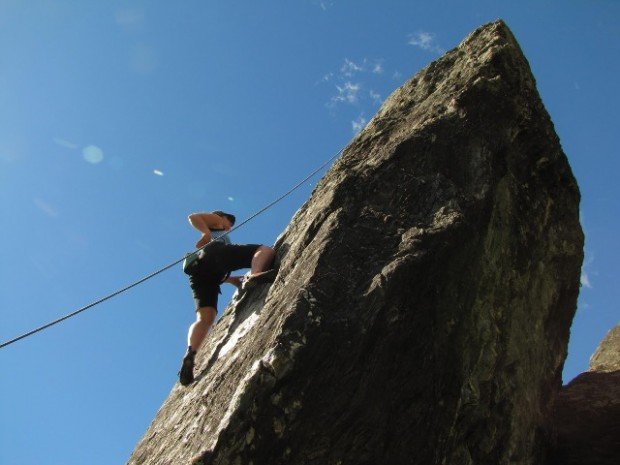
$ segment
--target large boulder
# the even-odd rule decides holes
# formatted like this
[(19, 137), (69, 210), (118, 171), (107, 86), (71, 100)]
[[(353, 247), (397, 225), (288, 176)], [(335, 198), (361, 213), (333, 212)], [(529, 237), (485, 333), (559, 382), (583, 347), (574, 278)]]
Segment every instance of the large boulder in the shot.
[(553, 453), (552, 463), (558, 465), (617, 465), (620, 461), (620, 325), (616, 325), (606, 336), (591, 359), (589, 370), (579, 375), (561, 390), (555, 408), (555, 421), (557, 440)]
[(548, 451), (550, 410), (560, 385), (570, 325), (576, 307), (584, 238), (579, 224), (579, 191), (528, 65), (513, 35), (501, 20), (477, 29), (453, 50), (418, 73), (390, 96), (377, 114), (346, 149), (276, 242), (280, 271), (273, 286), (262, 285), (236, 306), (229, 306), (198, 355), (198, 381), (189, 388), (176, 385), (129, 460), (129, 465), (186, 463), (258, 465), (295, 464), (347, 465), (382, 464), (541, 464)]

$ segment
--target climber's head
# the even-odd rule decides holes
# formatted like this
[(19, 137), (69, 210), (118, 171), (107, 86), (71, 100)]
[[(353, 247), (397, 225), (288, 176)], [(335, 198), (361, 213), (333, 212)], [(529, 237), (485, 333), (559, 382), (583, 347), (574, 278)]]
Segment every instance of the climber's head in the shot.
[(234, 215), (220, 211), (213, 211), (212, 213), (226, 219), (230, 222), (230, 227), (234, 226), (236, 219)]

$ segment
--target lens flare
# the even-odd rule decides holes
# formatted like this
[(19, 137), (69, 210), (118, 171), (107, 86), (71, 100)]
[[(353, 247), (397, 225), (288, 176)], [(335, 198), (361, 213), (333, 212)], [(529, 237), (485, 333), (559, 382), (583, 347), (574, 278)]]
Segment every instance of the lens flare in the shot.
[(103, 151), (98, 146), (90, 145), (83, 148), (82, 152), (84, 159), (88, 162), (92, 164), (98, 164), (103, 161), (104, 157)]

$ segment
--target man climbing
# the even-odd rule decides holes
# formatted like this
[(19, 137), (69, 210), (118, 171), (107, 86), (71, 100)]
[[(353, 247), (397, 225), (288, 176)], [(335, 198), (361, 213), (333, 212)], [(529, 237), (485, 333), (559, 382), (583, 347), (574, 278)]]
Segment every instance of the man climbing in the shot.
[[(232, 244), (227, 233), (235, 223), (235, 216), (221, 211), (216, 211), (209, 213), (192, 213), (188, 218), (191, 225), (203, 234), (196, 244), (196, 249), (204, 249), (186, 258), (183, 269), (188, 276), (196, 305), (197, 320), (190, 326), (188, 334), (188, 348), (179, 373), (180, 384), (187, 386), (195, 380), (193, 370), (195, 356), (216, 318), (218, 296), (221, 284), (227, 282), (236, 286), (239, 290), (248, 288), (259, 283), (272, 282), (275, 277), (275, 270), (271, 269), (276, 252), (270, 247), (257, 244), (240, 245)], [(249, 267), (252, 271), (244, 284), (240, 276), (231, 277), (230, 272)]]

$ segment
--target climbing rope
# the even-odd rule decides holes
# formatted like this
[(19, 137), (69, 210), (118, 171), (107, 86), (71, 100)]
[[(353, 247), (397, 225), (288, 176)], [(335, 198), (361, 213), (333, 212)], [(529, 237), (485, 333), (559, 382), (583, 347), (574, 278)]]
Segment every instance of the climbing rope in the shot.
[[(185, 260), (187, 255), (182, 258), (173, 262), (154, 272), (108, 295), (64, 316), (12, 339), (0, 344), (0, 349), (19, 341), (75, 316), (133, 288), (179, 264)], [(293, 187), (276, 199), (243, 221), (239, 224), (223, 234), (220, 237), (226, 236), (252, 220), (291, 194), (319, 172), (343, 152), (345, 147), (343, 147), (329, 159), (299, 182)], [(193, 254), (199, 253), (207, 244), (192, 253)]]

